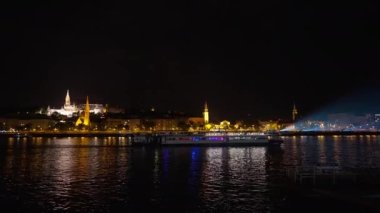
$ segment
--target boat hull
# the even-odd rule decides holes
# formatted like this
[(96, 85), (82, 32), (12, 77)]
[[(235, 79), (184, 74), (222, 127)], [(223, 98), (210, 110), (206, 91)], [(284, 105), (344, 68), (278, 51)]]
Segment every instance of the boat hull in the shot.
[(265, 146), (274, 145), (267, 142), (259, 142), (255, 143), (251, 142), (240, 142), (232, 143), (234, 142), (216, 143), (211, 142), (197, 143), (178, 143), (175, 142), (171, 143), (164, 143), (160, 145), (163, 146), (227, 146), (231, 147), (236, 146)]
[(174, 136), (155, 136), (154, 139), (148, 137), (144, 138), (139, 138), (138, 140), (132, 141), (132, 145), (144, 145), (167, 146), (268, 146), (279, 145), (283, 142), (280, 140), (272, 140), (267, 137), (262, 136), (250, 137), (238, 137), (218, 136), (190, 135)]

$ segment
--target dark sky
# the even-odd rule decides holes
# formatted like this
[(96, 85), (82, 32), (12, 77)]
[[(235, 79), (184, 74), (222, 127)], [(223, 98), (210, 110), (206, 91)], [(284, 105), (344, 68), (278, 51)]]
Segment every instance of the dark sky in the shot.
[(290, 111), (294, 101), (303, 113), (307, 113), (361, 88), (379, 83), (377, 77), (379, 58), (378, 7), (373, 2), (359, 1), (354, 4), (347, 1), (322, 3), (318, 1), (287, 1), (279, 0), (257, 1), (202, 0), (178, 1), (103, 1), (99, 3), (92, 1), (78, 1), (74, 4), (63, 1), (53, 1), (49, 3), (28, 3), (22, 1), (0, 7), (1, 41), (2, 58), (1, 75), (2, 106), (62, 105), (66, 89), (70, 89), (72, 99), (77, 102), (83, 102), (87, 94), (92, 101), (134, 108), (146, 108), (154, 106), (159, 110), (176, 110), (199, 114), (205, 99), (209, 103), (212, 119), (236, 119), (249, 115), (256, 118), (290, 118)]

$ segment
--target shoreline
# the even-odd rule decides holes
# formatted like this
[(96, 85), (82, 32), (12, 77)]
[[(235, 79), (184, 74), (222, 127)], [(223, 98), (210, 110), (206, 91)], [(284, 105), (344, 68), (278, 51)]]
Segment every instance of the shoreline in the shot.
[(351, 136), (376, 135), (380, 135), (380, 132), (378, 131), (311, 131), (309, 132), (280, 132), (279, 134), (282, 136)]
[[(163, 134), (167, 135), (174, 134), (186, 134), (192, 132), (173, 132), (169, 131), (165, 132), (110, 132), (100, 131), (94, 132), (96, 131), (88, 131), (86, 132), (24, 132), (0, 133), (0, 137), (126, 137), (136, 135), (150, 135)], [(380, 132), (376, 131), (349, 131), (345, 132), (339, 131), (326, 131), (324, 132), (320, 131), (313, 132), (279, 132), (279, 136), (283, 136), (287, 137), (292, 136), (359, 136), (368, 135), (375, 136), (380, 135)]]

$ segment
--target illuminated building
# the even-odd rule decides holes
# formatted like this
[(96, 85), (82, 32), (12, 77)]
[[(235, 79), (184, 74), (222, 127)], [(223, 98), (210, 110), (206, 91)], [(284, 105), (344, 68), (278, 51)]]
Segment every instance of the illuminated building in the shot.
[(69, 91), (68, 89), (67, 92), (65, 99), (65, 102), (63, 107), (59, 109), (51, 109), (49, 106), (47, 109), (47, 115), (50, 116), (54, 113), (59, 113), (57, 114), (63, 115), (68, 117), (72, 117), (73, 115), (74, 114), (79, 112), (79, 111), (78, 107), (74, 104), (72, 105), (70, 100)]
[[(103, 106), (103, 104), (89, 104), (90, 109), (90, 113), (98, 114), (99, 113), (106, 113), (107, 111), (106, 107)], [(78, 106), (78, 107), (80, 110), (81, 111), (86, 108), (86, 104), (81, 104), (79, 105)]]
[(229, 129), (231, 124), (230, 123), (229, 121), (225, 120), (221, 122), (220, 123), (219, 128), (224, 129)]
[(66, 94), (64, 107), (72, 106), (71, 105), (69, 93), (69, 90), (67, 90), (67, 94)]
[[(274, 121), (270, 120), (268, 121), (259, 121), (260, 127), (260, 131), (264, 132), (271, 131), (276, 131), (280, 130), (281, 127), (278, 121)], [(292, 125), (293, 127), (295, 126), (293, 125)]]
[(205, 102), (203, 115), (204, 119), (204, 124), (208, 124), (209, 122), (209, 114), (208, 109), (207, 102)]
[[(49, 107), (47, 109), (47, 115), (50, 116), (54, 114), (55, 113), (59, 113), (57, 114), (62, 115), (68, 117), (73, 117), (74, 114), (78, 114), (86, 108), (86, 104), (77, 105), (73, 104), (71, 104), (71, 99), (69, 94), (69, 90), (67, 90), (67, 93), (65, 98), (65, 102), (63, 106), (59, 109), (53, 109)], [(106, 113), (106, 108), (101, 104), (89, 104), (90, 112), (91, 113), (97, 114), (100, 113)]]
[(19, 130), (36, 131), (44, 130), (54, 125), (54, 123), (52, 120), (44, 118), (20, 118), (14, 117), (16, 118), (0, 118), (0, 122), (6, 130), (13, 129)]
[(87, 97), (86, 102), (85, 109), (81, 116), (80, 116), (76, 122), (76, 126), (83, 124), (85, 126), (89, 126), (90, 124), (90, 106), (88, 96)]
[(199, 128), (204, 126), (204, 118), (202, 117), (188, 117), (186, 123), (188, 123), (190, 126), (192, 130), (198, 130)]

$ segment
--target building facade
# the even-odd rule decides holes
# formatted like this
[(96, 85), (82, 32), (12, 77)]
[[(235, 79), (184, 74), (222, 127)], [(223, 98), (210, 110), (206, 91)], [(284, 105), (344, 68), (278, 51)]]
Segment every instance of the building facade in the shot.
[[(51, 116), (56, 113), (60, 115), (68, 117), (72, 117), (76, 115), (78, 115), (82, 112), (85, 111), (87, 105), (85, 104), (76, 105), (71, 103), (71, 99), (69, 94), (69, 90), (67, 90), (65, 101), (64, 105), (60, 108), (52, 108), (48, 107), (46, 112), (48, 116)], [(105, 113), (107, 108), (102, 105), (104, 104), (89, 104), (89, 112), (92, 113), (96, 114), (101, 113)]]

